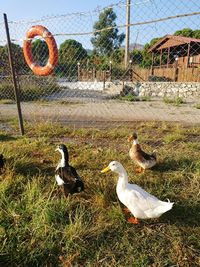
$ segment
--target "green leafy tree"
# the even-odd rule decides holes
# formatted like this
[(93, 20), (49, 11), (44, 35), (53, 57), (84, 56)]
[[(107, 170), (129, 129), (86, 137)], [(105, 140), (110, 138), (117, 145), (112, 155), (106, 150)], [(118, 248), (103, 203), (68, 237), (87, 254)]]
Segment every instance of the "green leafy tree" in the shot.
[(64, 76), (68, 78), (69, 80), (73, 80), (77, 78), (77, 66), (78, 62), (81, 64), (86, 63), (88, 55), (86, 49), (83, 48), (82, 44), (77, 41), (72, 39), (68, 39), (63, 42), (60, 46), (59, 51), (59, 64), (57, 68), (56, 69), (56, 73), (60, 76)]
[(174, 34), (175, 35), (180, 35), (186, 37), (193, 37), (193, 33), (192, 29), (188, 28), (184, 28), (184, 29), (176, 31)]
[(142, 63), (143, 59), (143, 54), (141, 50), (134, 49), (130, 54), (130, 58), (131, 58), (133, 64), (141, 65), (140, 64)]
[(9, 64), (8, 53), (5, 46), (0, 46), (0, 75), (8, 75), (10, 72)]
[[(21, 74), (27, 71), (28, 69), (28, 67), (24, 59), (23, 52), (22, 48), (18, 45), (13, 43), (11, 43), (11, 46), (13, 58), (15, 69), (18, 74)], [(3, 75), (9, 75), (10, 73), (10, 67), (8, 55), (8, 50), (7, 45), (3, 46), (0, 46), (0, 74)]]
[(48, 47), (45, 41), (41, 40), (38, 39), (38, 40), (33, 41), (31, 45), (32, 53), (35, 61), (40, 65), (45, 65), (48, 59), (49, 53)]
[[(142, 51), (142, 62), (140, 64), (141, 67), (145, 68), (149, 68), (152, 64), (152, 57), (151, 53), (148, 52), (150, 51), (148, 51), (150, 47), (151, 47), (157, 42), (161, 39), (163, 38), (161, 37), (157, 37), (159, 38), (153, 38), (149, 43), (145, 44), (144, 49)], [(159, 56), (155, 56), (154, 58), (155, 62), (153, 63), (159, 62)]]
[[(117, 17), (115, 13), (112, 8), (108, 8), (103, 11), (99, 16), (99, 20), (94, 24), (94, 31), (96, 31), (93, 38), (91, 38), (91, 41), (94, 47), (95, 53), (110, 56), (112, 52), (120, 47), (123, 41), (124, 41), (125, 35), (124, 33), (118, 34), (118, 30), (119, 31), (116, 27), (116, 23), (115, 21)], [(109, 28), (107, 27), (113, 27), (110, 29), (106, 29), (104, 28)], [(106, 30), (101, 30), (104, 29)]]
[(192, 37), (198, 39), (200, 39), (200, 30), (194, 30), (192, 34)]
[(72, 39), (68, 39), (61, 44), (59, 50), (59, 59), (60, 63), (64, 64), (66, 63), (70, 64), (71, 63), (77, 63), (80, 61), (82, 61), (87, 58), (87, 53), (86, 49), (83, 48), (82, 44), (77, 41)]
[(124, 65), (124, 60), (125, 50), (121, 48), (120, 49), (116, 49), (112, 54), (111, 59), (114, 63), (118, 64), (122, 64), (123, 63)]

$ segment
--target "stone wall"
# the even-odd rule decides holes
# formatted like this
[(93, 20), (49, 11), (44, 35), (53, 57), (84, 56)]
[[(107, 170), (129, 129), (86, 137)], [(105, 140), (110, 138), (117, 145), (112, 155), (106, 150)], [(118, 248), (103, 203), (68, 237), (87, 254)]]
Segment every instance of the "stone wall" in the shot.
[(196, 82), (184, 82), (186, 83), (180, 82), (149, 82), (137, 83), (125, 82), (124, 85), (124, 90), (122, 90), (123, 86), (122, 82), (117, 82), (119, 83), (113, 84), (110, 83), (108, 87), (106, 89), (112, 94), (118, 94), (123, 92), (125, 93), (130, 92), (137, 96), (141, 96), (158, 97), (162, 98), (165, 97), (181, 97), (185, 99), (186, 98), (195, 98), (199, 97), (200, 99), (200, 83)]
[(160, 82), (144, 82), (146, 83), (138, 84), (136, 85), (137, 89), (137, 94), (140, 96), (161, 97), (176, 97), (189, 98), (193, 98), (200, 97), (200, 83), (180, 83)]

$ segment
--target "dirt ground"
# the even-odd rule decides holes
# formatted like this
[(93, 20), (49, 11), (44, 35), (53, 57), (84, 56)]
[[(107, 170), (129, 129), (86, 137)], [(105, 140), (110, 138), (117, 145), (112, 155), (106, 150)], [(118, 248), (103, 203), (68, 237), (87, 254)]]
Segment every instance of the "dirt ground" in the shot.
[[(198, 103), (195, 101), (190, 101), (179, 106), (175, 106), (171, 104), (165, 104), (162, 100), (156, 99), (144, 102), (140, 101), (136, 102), (127, 102), (116, 100), (108, 100), (102, 99), (102, 101), (94, 101), (86, 97), (82, 103), (79, 99), (73, 102), (69, 98), (57, 101), (39, 102), (27, 102), (21, 103), (22, 113), (24, 119), (37, 121), (42, 120), (58, 121), (63, 123), (76, 124), (83, 126), (87, 126), (100, 125), (106, 123), (110, 124), (111, 122), (120, 124), (122, 123), (134, 121), (155, 121), (178, 122), (185, 124), (200, 124), (200, 110), (194, 106)], [(0, 118), (17, 117), (17, 111), (16, 104), (0, 104)]]

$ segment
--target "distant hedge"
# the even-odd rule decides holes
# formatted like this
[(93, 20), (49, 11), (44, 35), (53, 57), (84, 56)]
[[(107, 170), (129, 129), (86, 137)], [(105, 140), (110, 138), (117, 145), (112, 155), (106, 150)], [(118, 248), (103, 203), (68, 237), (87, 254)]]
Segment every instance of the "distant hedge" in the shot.
[[(46, 97), (59, 90), (59, 86), (58, 86), (55, 78), (50, 77), (39, 77), (28, 75), (23, 75), (25, 76), (20, 76), (18, 82), (20, 90), (20, 100), (23, 101), (32, 101), (42, 99)], [(9, 99), (14, 100), (15, 98), (14, 89), (11, 77), (6, 77), (0, 78), (0, 99)]]

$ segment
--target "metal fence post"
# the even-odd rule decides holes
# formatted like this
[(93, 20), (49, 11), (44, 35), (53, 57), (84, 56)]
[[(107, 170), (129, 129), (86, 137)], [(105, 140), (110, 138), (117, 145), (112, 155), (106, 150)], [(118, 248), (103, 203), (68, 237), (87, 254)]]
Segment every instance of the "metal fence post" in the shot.
[(126, 3), (126, 33), (125, 48), (125, 70), (128, 66), (129, 54), (129, 50), (130, 34), (130, 8), (131, 0), (127, 0)]
[(105, 90), (106, 76), (106, 74), (104, 70), (103, 72), (103, 90)]
[(15, 70), (13, 62), (12, 50), (11, 45), (9, 30), (7, 18), (7, 16), (4, 12), (3, 17), (4, 15), (4, 21), (6, 33), (7, 39), (8, 52), (10, 68), (11, 70), (13, 83), (15, 95), (15, 99), (16, 99), (18, 113), (19, 125), (21, 133), (21, 135), (24, 135), (24, 130), (22, 114), (21, 109), (19, 93), (18, 89), (17, 84), (15, 73), (16, 73)]

